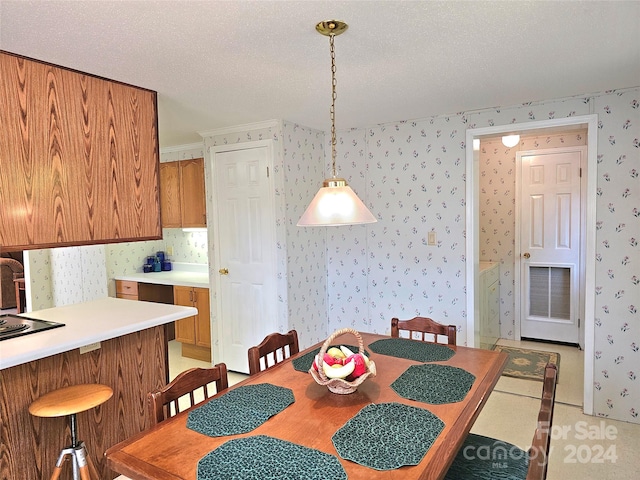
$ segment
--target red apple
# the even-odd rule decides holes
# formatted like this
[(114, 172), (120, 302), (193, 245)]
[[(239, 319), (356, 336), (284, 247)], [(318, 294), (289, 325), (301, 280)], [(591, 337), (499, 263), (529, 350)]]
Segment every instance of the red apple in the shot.
[(323, 358), (326, 363), (331, 366), (336, 365), (344, 365), (346, 359), (342, 358), (338, 358), (331, 355), (327, 353), (326, 352)]
[[(325, 353), (323, 358), (326, 363), (330, 366), (336, 365), (343, 365), (343, 359), (336, 358), (326, 353)], [(320, 355), (316, 355), (313, 362), (313, 367), (317, 372), (318, 368), (318, 356)]]
[(346, 358), (345, 363), (346, 363), (353, 359), (356, 365), (354, 370), (351, 374), (347, 379), (349, 382), (357, 378), (366, 373), (367, 369), (366, 363), (364, 358), (361, 354), (357, 353)]

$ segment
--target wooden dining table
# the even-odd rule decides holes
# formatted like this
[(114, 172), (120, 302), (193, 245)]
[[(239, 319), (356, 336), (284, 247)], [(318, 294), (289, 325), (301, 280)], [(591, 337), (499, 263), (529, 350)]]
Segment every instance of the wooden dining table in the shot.
[[(366, 379), (353, 394), (332, 394), (327, 387), (317, 384), (309, 373), (295, 370), (292, 361), (322, 344), (315, 345), (271, 368), (248, 378), (232, 387), (267, 383), (291, 389), (296, 401), (251, 432), (233, 436), (209, 437), (186, 427), (188, 411), (182, 412), (139, 434), (109, 448), (105, 454), (110, 468), (135, 480), (156, 480), (197, 479), (197, 461), (230, 439), (259, 435), (265, 435), (290, 442), (333, 455), (339, 459), (350, 480), (363, 479), (442, 479), (496, 384), (508, 359), (506, 353), (461, 346), (449, 346), (456, 352), (449, 360), (432, 363), (462, 368), (474, 375), (475, 379), (464, 399), (453, 403), (433, 404), (404, 399), (389, 386), (411, 366), (421, 362), (374, 353), (367, 346), (373, 342), (390, 337), (361, 332), (363, 345), (376, 365), (377, 375)], [(332, 442), (332, 435), (367, 405), (396, 402), (428, 410), (444, 421), (444, 427), (419, 463), (390, 470), (377, 470), (340, 458)], [(331, 342), (337, 345), (356, 345), (353, 335), (346, 334)]]

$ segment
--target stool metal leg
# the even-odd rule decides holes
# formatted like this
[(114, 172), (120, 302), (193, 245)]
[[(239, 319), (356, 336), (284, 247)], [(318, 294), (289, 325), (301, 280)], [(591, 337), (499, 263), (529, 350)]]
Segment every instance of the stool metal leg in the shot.
[(71, 458), (73, 474), (73, 480), (91, 480), (92, 475), (96, 480), (100, 479), (90, 458), (87, 454), (84, 442), (78, 440), (77, 435), (77, 430), (76, 415), (72, 413), (69, 417), (70, 423), (72, 445), (63, 449), (59, 456), (53, 473), (50, 480), (57, 480), (61, 473), (65, 461)]
[(67, 454), (64, 449), (60, 454), (51, 477), (50, 476), (50, 480), (57, 480), (60, 476), (64, 462), (68, 460), (67, 455)]
[(57, 480), (61, 474), (64, 463), (68, 460), (68, 456), (71, 457), (72, 466), (73, 470), (73, 476), (74, 480), (79, 480), (77, 469), (77, 462), (75, 461), (74, 450), (72, 447), (67, 447), (62, 449), (59, 456), (50, 480)]
[(81, 480), (91, 480), (88, 466), (85, 447), (82, 441), (78, 446), (74, 448), (74, 458), (79, 468)]

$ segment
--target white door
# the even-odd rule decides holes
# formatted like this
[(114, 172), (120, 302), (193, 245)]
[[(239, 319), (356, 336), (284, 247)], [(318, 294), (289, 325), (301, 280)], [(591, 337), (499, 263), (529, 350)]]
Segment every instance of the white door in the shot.
[(517, 161), (521, 168), (520, 223), (520, 289), (521, 293), (520, 314), (521, 337), (579, 344), (579, 327), (582, 292), (583, 264), (581, 253), (582, 229), (581, 170), (586, 154), (586, 147), (574, 147), (565, 149), (552, 149), (517, 153)]
[(218, 272), (217, 293), (219, 345), (220, 361), (224, 362), (229, 370), (248, 373), (247, 351), (252, 346), (261, 342), (266, 335), (276, 330), (277, 321), (275, 220), (272, 182), (268, 175), (272, 168), (272, 141), (262, 141), (223, 147), (213, 147), (212, 153), (216, 206), (215, 228), (217, 241), (215, 246)]

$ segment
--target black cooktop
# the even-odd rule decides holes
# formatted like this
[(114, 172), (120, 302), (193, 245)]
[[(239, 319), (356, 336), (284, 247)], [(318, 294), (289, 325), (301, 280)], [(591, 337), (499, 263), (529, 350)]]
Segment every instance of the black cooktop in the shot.
[(25, 335), (64, 326), (65, 324), (48, 321), (26, 317), (13, 314), (0, 315), (0, 341)]

